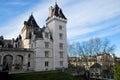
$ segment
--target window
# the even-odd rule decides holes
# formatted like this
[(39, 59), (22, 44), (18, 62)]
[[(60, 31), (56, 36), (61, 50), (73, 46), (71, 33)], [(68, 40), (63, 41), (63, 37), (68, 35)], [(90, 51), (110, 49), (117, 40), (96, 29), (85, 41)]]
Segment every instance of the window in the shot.
[(0, 65), (1, 63), (1, 55), (0, 57)]
[(45, 42), (45, 48), (48, 48), (49, 46), (49, 42)]
[(49, 52), (47, 51), (45, 51), (45, 57), (48, 58), (49, 56)]
[(60, 43), (59, 46), (60, 49), (63, 49), (63, 43)]
[(45, 38), (49, 38), (49, 33), (45, 32)]
[(63, 66), (63, 61), (60, 61), (60, 66)]
[(47, 61), (45, 61), (45, 67), (49, 66), (49, 62)]
[(61, 33), (59, 33), (59, 39), (63, 39), (63, 34)]
[(28, 62), (28, 67), (30, 67), (30, 62)]
[(32, 55), (28, 54), (28, 58), (32, 57), (30, 56)]
[(60, 30), (62, 30), (62, 26), (60, 24), (59, 29)]
[(60, 58), (63, 58), (63, 52), (60, 52)]

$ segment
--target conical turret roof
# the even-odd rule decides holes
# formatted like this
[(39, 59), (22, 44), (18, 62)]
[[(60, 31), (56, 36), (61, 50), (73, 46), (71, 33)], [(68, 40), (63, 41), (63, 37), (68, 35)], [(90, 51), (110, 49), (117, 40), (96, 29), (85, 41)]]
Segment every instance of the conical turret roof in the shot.
[(27, 26), (39, 27), (32, 14), (31, 14), (27, 22), (26, 20), (24, 23), (25, 24), (29, 25)]

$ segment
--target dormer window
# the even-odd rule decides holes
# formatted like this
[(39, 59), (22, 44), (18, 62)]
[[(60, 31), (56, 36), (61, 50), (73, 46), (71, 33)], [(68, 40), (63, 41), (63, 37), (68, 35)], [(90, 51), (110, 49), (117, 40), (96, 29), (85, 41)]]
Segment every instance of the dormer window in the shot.
[(45, 32), (45, 38), (49, 38), (49, 33)]

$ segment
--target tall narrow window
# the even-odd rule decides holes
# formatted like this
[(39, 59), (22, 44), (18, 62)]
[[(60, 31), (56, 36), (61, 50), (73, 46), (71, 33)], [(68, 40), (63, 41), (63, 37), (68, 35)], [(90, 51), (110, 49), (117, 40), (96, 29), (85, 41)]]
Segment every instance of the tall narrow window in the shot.
[(32, 57), (30, 56), (32, 55), (28, 54), (28, 58)]
[(60, 61), (60, 66), (63, 66), (63, 61)]
[(62, 25), (59, 25), (59, 30), (62, 30)]
[(49, 56), (49, 52), (47, 51), (45, 51), (45, 57), (48, 58)]
[(49, 38), (49, 33), (45, 32), (45, 38)]
[(45, 61), (45, 67), (48, 67), (49, 66), (49, 62), (47, 61)]
[(63, 34), (61, 33), (59, 33), (59, 39), (63, 39)]
[(30, 62), (28, 62), (28, 67), (30, 67)]
[(0, 55), (0, 65), (1, 63), (1, 59), (2, 57)]
[(49, 42), (45, 42), (45, 48), (49, 48)]
[(63, 52), (60, 51), (60, 58), (63, 58)]
[(63, 49), (63, 43), (59, 43), (59, 48), (62, 49)]

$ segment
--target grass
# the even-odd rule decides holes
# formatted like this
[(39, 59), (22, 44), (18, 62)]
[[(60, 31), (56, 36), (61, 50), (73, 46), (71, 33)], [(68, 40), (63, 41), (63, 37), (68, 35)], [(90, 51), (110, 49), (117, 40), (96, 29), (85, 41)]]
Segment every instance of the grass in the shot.
[(78, 80), (70, 74), (68, 73), (57, 71), (47, 71), (45, 72), (36, 72), (26, 73), (12, 74), (9, 75), (10, 80)]

